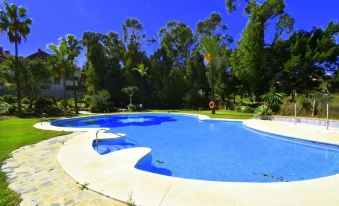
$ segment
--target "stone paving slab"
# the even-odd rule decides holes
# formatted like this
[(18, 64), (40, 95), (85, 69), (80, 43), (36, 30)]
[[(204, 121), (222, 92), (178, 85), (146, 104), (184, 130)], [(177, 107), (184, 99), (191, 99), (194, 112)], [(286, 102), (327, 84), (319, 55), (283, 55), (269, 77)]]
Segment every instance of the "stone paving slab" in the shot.
[(10, 158), (6, 160), (1, 168), (7, 175), (10, 188), (20, 194), (22, 199), (21, 205), (25, 206), (46, 205), (54, 206), (91, 205), (95, 206), (100, 205), (121, 206), (126, 204), (122, 203), (90, 190), (82, 188), (82, 185), (77, 184), (72, 178), (68, 176), (60, 166), (57, 160), (57, 154), (59, 149), (66, 141), (79, 135), (79, 132), (68, 135), (56, 137), (36, 144), (22, 147), (12, 152)]

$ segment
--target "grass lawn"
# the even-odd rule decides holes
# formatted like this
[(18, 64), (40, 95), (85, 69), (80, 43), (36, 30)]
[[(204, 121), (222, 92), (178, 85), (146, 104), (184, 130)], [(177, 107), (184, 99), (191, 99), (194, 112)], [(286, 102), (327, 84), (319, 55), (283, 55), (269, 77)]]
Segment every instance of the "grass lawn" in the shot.
[(212, 115), (210, 110), (204, 110), (200, 111), (194, 110), (151, 110), (149, 111), (156, 112), (169, 112), (169, 113), (173, 112), (182, 113), (186, 113), (201, 114), (206, 115), (212, 118), (216, 118), (235, 119), (248, 119), (252, 118), (254, 114), (252, 113), (243, 113), (235, 111), (223, 110), (216, 110), (216, 114)]
[[(25, 145), (30, 145), (49, 138), (60, 135), (67, 134), (66, 132), (46, 131), (33, 128), (34, 124), (41, 120), (38, 118), (18, 118), (14, 117), (6, 118), (0, 118), (0, 165), (7, 158), (8, 158), (10, 153), (14, 150)], [(7, 185), (5, 174), (0, 171), (0, 206), (4, 205), (8, 206), (15, 205), (19, 205), (20, 201), (20, 197), (13, 191), (7, 188), (8, 184)]]

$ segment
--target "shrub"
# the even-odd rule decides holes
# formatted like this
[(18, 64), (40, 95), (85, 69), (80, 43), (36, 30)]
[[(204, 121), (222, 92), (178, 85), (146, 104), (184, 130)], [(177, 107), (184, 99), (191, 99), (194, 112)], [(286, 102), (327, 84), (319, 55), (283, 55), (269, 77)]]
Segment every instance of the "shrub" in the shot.
[(74, 98), (71, 98), (67, 100), (67, 105), (71, 107), (74, 107), (75, 103), (75, 102)]
[(265, 103), (268, 107), (270, 109), (274, 112), (276, 113), (279, 112), (280, 108), (280, 106), (282, 103), (283, 97), (284, 99), (285, 94), (277, 92), (275, 87), (273, 87), (269, 92), (263, 95), (262, 94), (262, 98)]
[(12, 105), (6, 102), (2, 101), (0, 101), (0, 115), (9, 115), (14, 113), (15, 111), (15, 107)]
[(55, 107), (53, 101), (49, 99), (45, 98), (38, 98), (35, 103), (34, 111), (37, 115), (38, 114), (46, 113), (50, 115), (60, 114), (62, 112), (59, 108)]
[(83, 103), (85, 103), (85, 106), (88, 107), (89, 107), (91, 100), (91, 96), (89, 95), (85, 95), (82, 100)]
[(265, 105), (262, 105), (256, 108), (255, 113), (259, 115), (261, 119), (269, 119), (268, 116), (272, 115), (272, 111), (268, 106), (264, 104)]
[(12, 104), (17, 103), (17, 97), (16, 97), (12, 95), (4, 95), (0, 96), (0, 101), (7, 102), (5, 103)]
[(254, 109), (249, 106), (240, 106), (240, 107), (239, 111), (243, 113), (253, 113), (254, 111)]
[(108, 111), (110, 103), (109, 102), (110, 96), (108, 91), (106, 90), (101, 90), (96, 94), (91, 96), (90, 107), (90, 111), (93, 112), (104, 112)]
[(143, 109), (138, 105), (130, 104), (127, 106), (128, 110), (129, 110), (133, 112), (136, 111), (140, 111)]

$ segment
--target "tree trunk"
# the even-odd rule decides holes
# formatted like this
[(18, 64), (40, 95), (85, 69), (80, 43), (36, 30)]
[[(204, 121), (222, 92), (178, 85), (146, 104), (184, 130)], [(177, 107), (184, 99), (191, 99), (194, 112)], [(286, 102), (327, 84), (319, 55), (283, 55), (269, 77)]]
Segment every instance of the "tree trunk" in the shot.
[(67, 112), (67, 104), (66, 89), (66, 76), (65, 74), (61, 75), (63, 76), (63, 99), (64, 99), (63, 104), (63, 108), (65, 115)]
[(128, 96), (130, 97), (130, 101), (129, 104), (132, 105), (132, 95)]
[(77, 90), (75, 86), (75, 78), (73, 74), (73, 92), (74, 98), (75, 108), (75, 112), (76, 114), (80, 113), (78, 112), (77, 99), (77, 91), (75, 90)]
[(20, 116), (22, 114), (21, 99), (21, 94), (20, 77), (20, 71), (18, 63), (18, 43), (19, 42), (15, 41), (15, 71), (16, 87), (17, 98), (18, 108), (18, 115)]
[(312, 117), (314, 117), (315, 113), (315, 99), (313, 99), (312, 108)]
[(141, 98), (141, 104), (143, 109), (144, 104), (143, 103), (143, 97), (144, 99), (143, 92), (143, 86), (144, 88), (143, 81), (143, 75), (142, 78), (142, 82), (141, 89), (141, 93), (142, 97)]
[(212, 64), (210, 65), (211, 73), (211, 101), (213, 101), (214, 102), (214, 106), (211, 111), (211, 114), (215, 114), (215, 107), (216, 107), (215, 103), (215, 98), (214, 83), (214, 65)]
[(29, 98), (29, 108), (32, 112), (33, 108), (33, 104), (34, 100), (33, 98)]

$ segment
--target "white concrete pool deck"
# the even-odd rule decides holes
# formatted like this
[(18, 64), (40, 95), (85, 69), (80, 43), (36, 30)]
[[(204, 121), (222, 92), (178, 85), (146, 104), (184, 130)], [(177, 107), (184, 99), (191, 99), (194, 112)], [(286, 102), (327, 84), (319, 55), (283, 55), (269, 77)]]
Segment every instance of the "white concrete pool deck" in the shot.
[[(249, 183), (227, 182), (218, 182), (194, 180), (165, 176), (134, 169), (135, 164), (143, 157), (150, 152), (151, 148), (131, 148), (110, 153), (106, 155), (100, 155), (93, 150), (92, 145), (97, 129), (64, 128), (52, 126), (48, 123), (39, 123), (34, 126), (39, 129), (73, 131), (87, 131), (66, 142), (59, 151), (57, 158), (62, 168), (76, 181), (81, 184), (88, 184), (88, 188), (115, 199), (122, 201), (127, 201), (130, 194), (137, 205), (146, 206), (184, 206), (188, 205), (201, 206), (216, 205), (253, 206), (284, 206), (288, 205), (317, 206), (321, 205), (332, 206), (339, 206), (339, 175), (335, 175), (311, 180), (277, 183)], [(315, 126), (300, 124), (296, 126), (292, 123), (255, 120), (247, 120), (243, 123), (248, 127), (272, 133), (339, 145), (339, 130), (335, 128), (326, 129)], [(119, 136), (112, 134), (103, 138), (114, 138)], [(202, 119), (209, 119), (205, 116), (198, 115)]]

